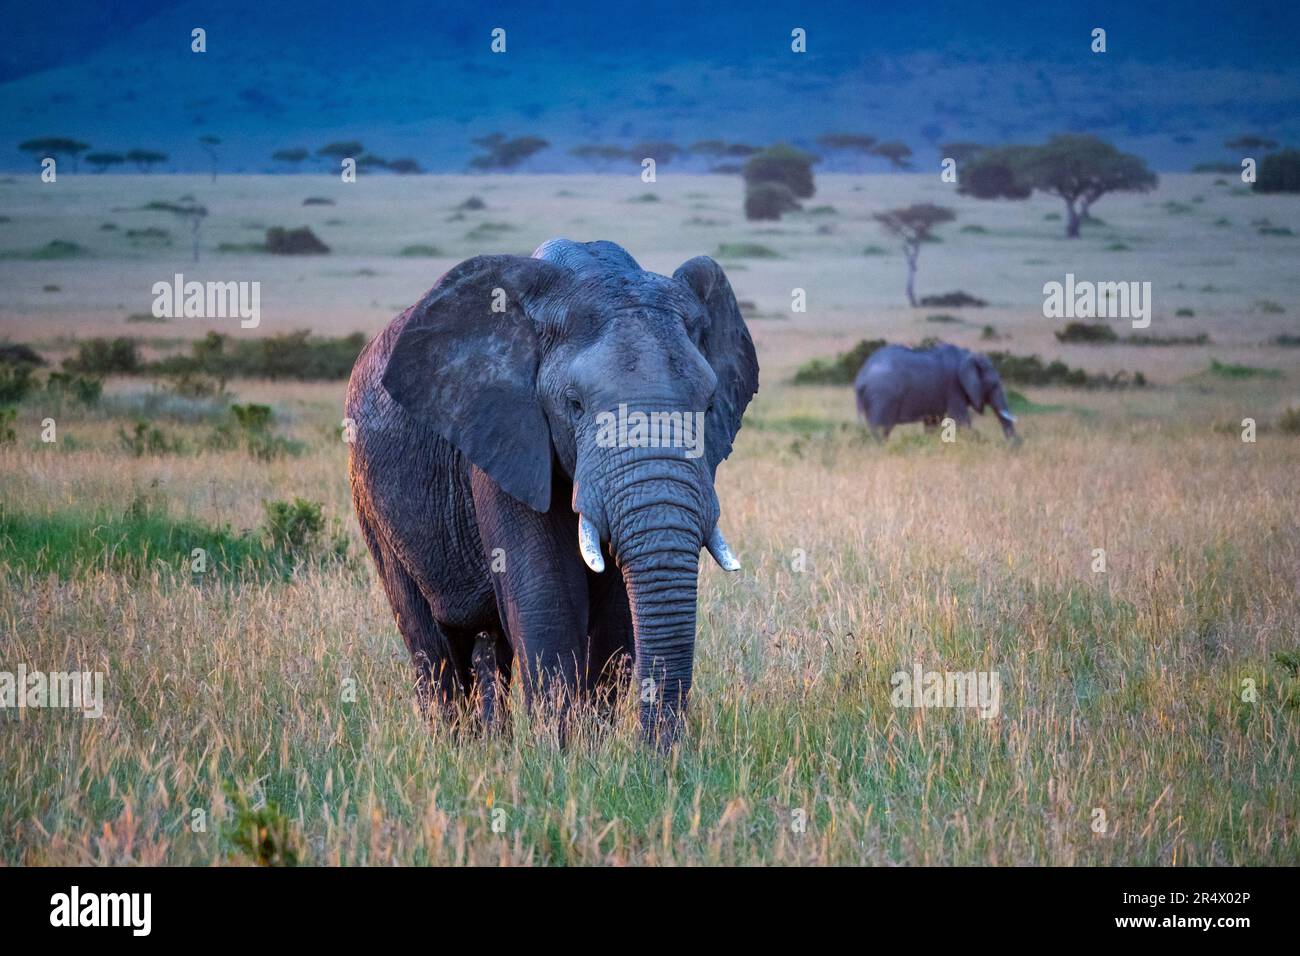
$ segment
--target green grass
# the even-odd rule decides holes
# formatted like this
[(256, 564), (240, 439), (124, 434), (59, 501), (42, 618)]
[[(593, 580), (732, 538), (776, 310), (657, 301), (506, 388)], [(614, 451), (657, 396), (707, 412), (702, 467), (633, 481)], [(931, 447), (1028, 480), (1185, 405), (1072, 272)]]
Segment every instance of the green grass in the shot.
[(1278, 370), (1255, 367), (1242, 364), (1224, 363), (1220, 362), (1216, 359), (1212, 359), (1209, 372), (1214, 375), (1225, 379), (1238, 380), (1260, 378), (1277, 378), (1282, 375)]
[(341, 556), (337, 542), (323, 543), (324, 521), (308, 502), (267, 502), (267, 521), (263, 528), (244, 531), (171, 517), (156, 502), (139, 493), (122, 513), (67, 511), (30, 515), (0, 504), (0, 567), (11, 573), (41, 576), (51, 574), (67, 579), (103, 570), (136, 579), (158, 570), (190, 575), (195, 549), (203, 549), (207, 566), (203, 574), (216, 577), (240, 576), (257, 578), (282, 577), (301, 562)]

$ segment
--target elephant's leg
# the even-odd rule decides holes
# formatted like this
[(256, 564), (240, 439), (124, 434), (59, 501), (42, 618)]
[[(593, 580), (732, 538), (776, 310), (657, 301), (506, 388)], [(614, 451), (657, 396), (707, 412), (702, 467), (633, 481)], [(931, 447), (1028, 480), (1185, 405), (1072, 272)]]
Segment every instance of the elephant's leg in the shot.
[(591, 576), (591, 598), (589, 615), (590, 653), (585, 679), (585, 688), (594, 694), (602, 706), (615, 704), (620, 688), (630, 680), (635, 656), (633, 621), (624, 581), (619, 573)]
[(397, 557), (366, 520), (360, 521), (364, 538), (380, 576), (398, 627), (416, 670), (416, 697), (422, 712), (428, 712), (434, 704), (448, 720), (452, 717), (455, 703), (462, 689), (460, 676), (450, 640), (434, 620), (428, 604), (413, 578), (404, 569)]
[(505, 493), (476, 467), (472, 479), (475, 515), (504, 632), (516, 656), (525, 699), (531, 708), (540, 698), (555, 698), (564, 713), (581, 688), (581, 676), (586, 669), (589, 649), (587, 631), (588, 599), (586, 573), (577, 545), (577, 518), (559, 492), (546, 513), (539, 513)]
[(498, 630), (482, 631), (475, 638), (471, 657), (477, 718), (487, 730), (498, 730), (505, 722), (512, 655), (508, 643)]

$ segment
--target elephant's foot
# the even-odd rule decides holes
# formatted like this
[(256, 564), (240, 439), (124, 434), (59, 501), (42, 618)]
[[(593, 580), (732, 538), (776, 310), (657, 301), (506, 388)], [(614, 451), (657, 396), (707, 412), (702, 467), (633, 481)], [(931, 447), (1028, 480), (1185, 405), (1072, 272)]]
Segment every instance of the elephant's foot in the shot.
[(490, 732), (500, 729), (504, 725), (507, 691), (497, 655), (497, 634), (485, 630), (477, 635), (474, 642), (471, 659), (475, 685), (474, 696), (476, 716), (481, 726)]

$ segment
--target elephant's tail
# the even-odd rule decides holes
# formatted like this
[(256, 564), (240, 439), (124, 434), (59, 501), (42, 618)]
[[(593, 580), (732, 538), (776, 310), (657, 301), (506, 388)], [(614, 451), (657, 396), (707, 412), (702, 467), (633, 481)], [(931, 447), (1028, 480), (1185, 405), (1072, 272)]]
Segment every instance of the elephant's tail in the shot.
[(865, 423), (869, 422), (869, 408), (866, 388), (860, 385), (855, 391), (857, 411), (860, 422)]

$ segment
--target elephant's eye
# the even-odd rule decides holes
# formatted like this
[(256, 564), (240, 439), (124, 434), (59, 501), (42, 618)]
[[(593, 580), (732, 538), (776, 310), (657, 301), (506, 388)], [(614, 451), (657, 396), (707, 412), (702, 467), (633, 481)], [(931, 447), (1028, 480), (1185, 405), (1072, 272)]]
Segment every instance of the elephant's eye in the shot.
[(575, 417), (580, 417), (583, 412), (582, 402), (576, 392), (571, 390), (566, 393), (566, 398), (568, 402), (570, 413)]

